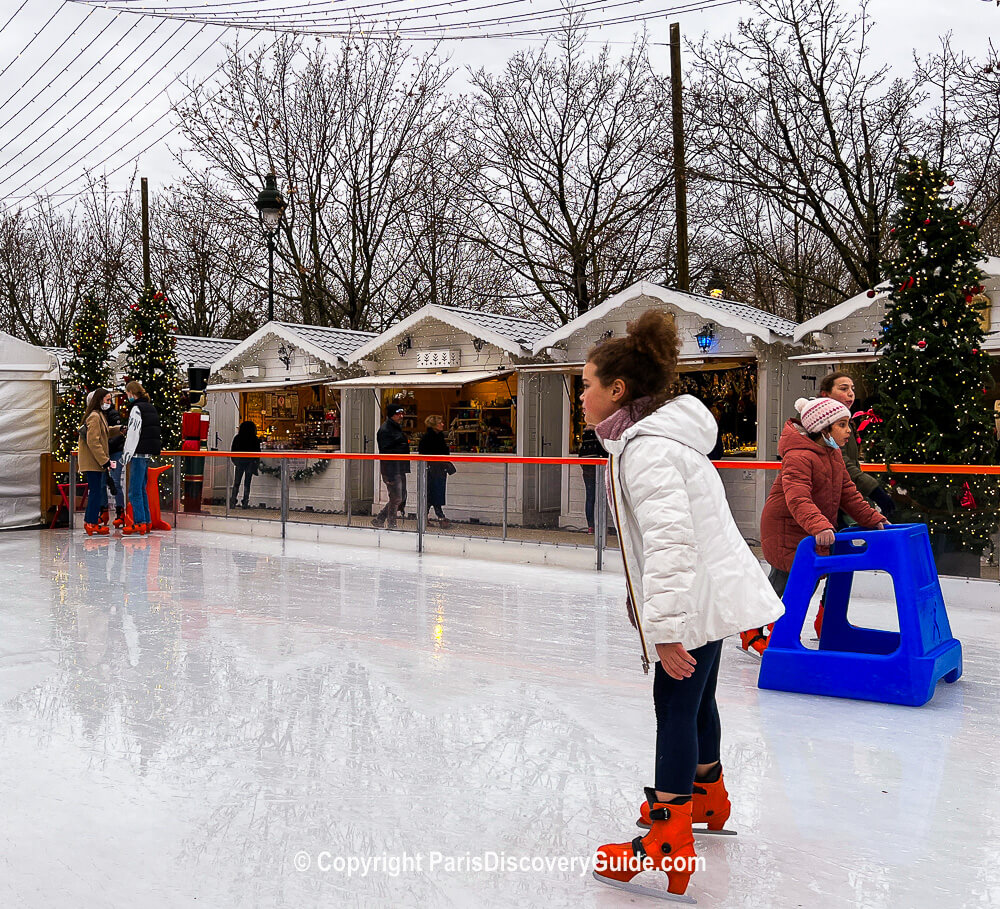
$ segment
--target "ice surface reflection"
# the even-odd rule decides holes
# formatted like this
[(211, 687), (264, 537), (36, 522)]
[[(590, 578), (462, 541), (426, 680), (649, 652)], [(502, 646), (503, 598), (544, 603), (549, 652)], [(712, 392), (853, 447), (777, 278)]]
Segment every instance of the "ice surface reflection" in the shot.
[[(0, 905), (33, 907), (126, 906), (617, 906), (623, 899), (577, 873), (428, 871), (431, 856), (586, 856), (610, 836), (630, 835), (636, 799), (651, 767), (651, 697), (623, 617), (619, 577), (192, 533), (126, 540), (90, 540), (57, 532), (0, 536), (0, 579), (10, 593), (0, 608), (0, 692), (3, 696), (0, 852)], [(996, 757), (996, 615), (952, 614), (967, 651), (966, 676), (921, 711), (757, 691), (753, 684), (755, 666), (729, 647), (721, 681), (727, 778), (732, 780), (738, 841), (699, 844), (709, 864), (695, 890), (703, 905), (913, 908), (990, 904), (1000, 892), (994, 856), (1000, 832)], [(315, 868), (320, 853), (336, 856), (424, 856), (422, 873), (347, 875)], [(295, 868), (302, 851), (312, 858), (308, 872)]]

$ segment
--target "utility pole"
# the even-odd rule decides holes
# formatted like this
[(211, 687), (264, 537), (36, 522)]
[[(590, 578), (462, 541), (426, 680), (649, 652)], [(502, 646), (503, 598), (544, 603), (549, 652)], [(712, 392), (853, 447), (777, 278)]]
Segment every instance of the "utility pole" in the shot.
[(675, 175), (675, 194), (677, 241), (676, 259), (677, 265), (677, 287), (683, 291), (690, 291), (688, 251), (687, 204), (687, 192), (683, 121), (683, 106), (680, 51), (681, 52), (679, 24), (674, 23), (669, 26), (672, 108), (673, 152)]
[(141, 180), (141, 209), (142, 231), (143, 266), (144, 289), (152, 289), (151, 276), (150, 253), (149, 218), (148, 207), (148, 181), (144, 176)]

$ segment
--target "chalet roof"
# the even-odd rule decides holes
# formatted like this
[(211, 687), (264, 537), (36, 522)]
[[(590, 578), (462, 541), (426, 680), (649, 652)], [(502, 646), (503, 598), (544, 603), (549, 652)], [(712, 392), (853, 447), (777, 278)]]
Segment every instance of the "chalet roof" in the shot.
[(328, 328), (322, 325), (301, 325), (296, 322), (269, 322), (260, 327), (247, 339), (238, 343), (212, 364), (212, 373), (228, 367), (260, 345), (270, 336), (294, 345), (319, 360), (336, 369), (345, 365), (348, 356), (358, 345), (375, 336), (371, 331), (354, 331), (344, 328)]
[[(793, 337), (794, 341), (799, 342), (811, 333), (823, 331), (831, 325), (838, 323), (886, 298), (890, 289), (887, 281), (876, 288), (876, 295), (869, 297), (866, 290), (852, 297), (797, 326)], [(1000, 257), (986, 257), (979, 266), (988, 279), (1000, 278)]]
[(648, 297), (673, 306), (684, 312), (692, 313), (720, 324), (758, 337), (766, 343), (791, 342), (796, 323), (748, 305), (664, 287), (648, 282), (638, 282), (575, 319), (543, 336), (533, 347), (536, 354), (555, 346), (586, 326), (601, 322), (617, 309), (640, 297)]
[(352, 363), (369, 358), (383, 347), (394, 343), (424, 321), (434, 319), (466, 333), (473, 337), (477, 337), (518, 357), (530, 356), (534, 343), (549, 331), (548, 327), (537, 321), (482, 311), (428, 304), (392, 326), (356, 350), (349, 359)]

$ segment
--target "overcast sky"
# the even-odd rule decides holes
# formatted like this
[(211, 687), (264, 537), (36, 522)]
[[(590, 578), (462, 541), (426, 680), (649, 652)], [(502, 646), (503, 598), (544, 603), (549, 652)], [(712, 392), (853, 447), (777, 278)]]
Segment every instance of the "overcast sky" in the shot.
[[(210, 79), (223, 58), (222, 48), (236, 38), (234, 31), (139, 16), (61, 0), (6, 0), (0, 8), (0, 59), (0, 197), (8, 207), (29, 203), (32, 194), (45, 189), (70, 202), (86, 169), (106, 174), (113, 189), (123, 189), (136, 166), (154, 187), (168, 182), (177, 174), (169, 151), (181, 145), (171, 128), (170, 105), (184, 96), (182, 78)], [(991, 32), (1000, 32), (1000, 9), (990, 0), (871, 0), (868, 11), (877, 22), (873, 55), (903, 72), (910, 69), (914, 48), (923, 55), (936, 49), (944, 32), (953, 32), (955, 46), (977, 56), (985, 52)], [(522, 40), (462, 40), (445, 45), (458, 67), (499, 66), (510, 51), (527, 44)], [(705, 32), (715, 37), (733, 29), (747, 6), (735, 5), (713, 10), (674, 16), (688, 40)], [(604, 40), (625, 49), (637, 29), (632, 24), (595, 29), (590, 35), (595, 51)], [(654, 45), (667, 42), (668, 19), (648, 21), (646, 27)], [(268, 36), (243, 30), (241, 41), (265, 42)], [(667, 48), (662, 46), (664, 72), (667, 67)]]

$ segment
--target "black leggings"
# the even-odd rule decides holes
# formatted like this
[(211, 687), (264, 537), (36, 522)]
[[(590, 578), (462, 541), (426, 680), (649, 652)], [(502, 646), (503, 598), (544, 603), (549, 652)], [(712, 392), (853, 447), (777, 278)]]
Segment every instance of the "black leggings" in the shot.
[(720, 759), (721, 725), (715, 697), (722, 645), (719, 639), (689, 651), (697, 662), (692, 677), (680, 680), (672, 679), (658, 661), (655, 666), (653, 694), (657, 725), (655, 784), (656, 790), (684, 795), (691, 795), (697, 765), (714, 763)]

